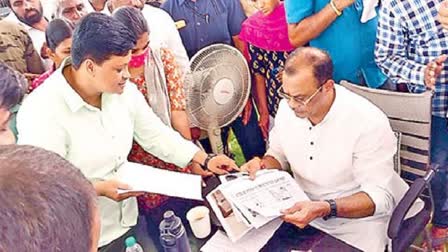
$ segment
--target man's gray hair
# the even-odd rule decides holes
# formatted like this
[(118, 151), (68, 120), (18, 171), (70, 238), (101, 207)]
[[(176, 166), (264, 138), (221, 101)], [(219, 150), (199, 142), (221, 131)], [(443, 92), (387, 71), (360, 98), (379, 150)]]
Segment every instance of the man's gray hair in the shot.
[[(47, 12), (48, 14), (47, 18), (51, 19), (55, 19), (57, 18), (61, 19), (65, 19), (65, 17), (63, 17), (62, 12), (63, 11), (61, 3), (67, 0), (47, 0), (44, 8), (45, 10), (44, 12), (47, 16)], [(83, 3), (86, 9), (87, 13), (93, 12), (93, 8), (91, 6), (90, 2), (87, 0), (82, 0)]]

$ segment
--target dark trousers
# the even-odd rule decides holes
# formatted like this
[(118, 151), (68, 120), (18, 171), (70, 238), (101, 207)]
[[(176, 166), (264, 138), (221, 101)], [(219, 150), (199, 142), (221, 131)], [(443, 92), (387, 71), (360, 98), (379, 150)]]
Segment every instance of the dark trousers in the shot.
[[(248, 161), (254, 157), (259, 156), (263, 156), (266, 151), (266, 144), (263, 138), (261, 130), (258, 124), (258, 120), (255, 108), (255, 106), (252, 110), (250, 118), (248, 124), (244, 126), (243, 121), (241, 116), (237, 117), (229, 126), (221, 129), (221, 135), (224, 146), (225, 152), (227, 155), (226, 147), (229, 134), (231, 128), (242, 150), (245, 160)], [(206, 152), (210, 153), (212, 151), (208, 139), (200, 141)]]
[(432, 221), (433, 225), (440, 228), (448, 228), (448, 131), (447, 118), (432, 116), (431, 143), (431, 164), (439, 164), (439, 171), (436, 173), (431, 182), (431, 186), (434, 202), (434, 215)]

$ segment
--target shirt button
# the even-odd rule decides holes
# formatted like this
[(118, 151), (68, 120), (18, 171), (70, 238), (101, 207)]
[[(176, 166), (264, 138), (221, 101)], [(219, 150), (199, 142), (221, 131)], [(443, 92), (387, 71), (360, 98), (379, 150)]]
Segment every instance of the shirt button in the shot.
[(313, 160), (313, 158), (314, 157), (310, 156), (310, 160)]
[(312, 127), (309, 127), (309, 130), (312, 130)]
[(201, 38), (200, 41), (203, 42), (205, 40)]
[(314, 142), (310, 142), (311, 145), (314, 145)]
[(200, 22), (197, 22), (197, 26), (200, 26)]

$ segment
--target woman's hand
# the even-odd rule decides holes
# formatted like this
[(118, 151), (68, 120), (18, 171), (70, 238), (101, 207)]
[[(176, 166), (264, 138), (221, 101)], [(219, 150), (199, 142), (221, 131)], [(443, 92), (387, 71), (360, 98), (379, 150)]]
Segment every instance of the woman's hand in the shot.
[(270, 117), (268, 112), (262, 112), (260, 115), (259, 122), (259, 126), (262, 132), (263, 137), (264, 139), (268, 139), (269, 135), (269, 131)]

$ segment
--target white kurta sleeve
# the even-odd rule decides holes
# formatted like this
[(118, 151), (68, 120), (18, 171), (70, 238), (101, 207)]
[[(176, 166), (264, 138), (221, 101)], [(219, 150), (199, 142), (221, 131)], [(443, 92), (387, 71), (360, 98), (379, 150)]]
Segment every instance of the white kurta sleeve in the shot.
[(396, 179), (397, 175), (393, 168), (393, 157), (396, 151), (396, 138), (391, 129), (386, 117), (382, 118), (382, 120), (378, 118), (374, 120), (367, 122), (356, 143), (353, 156), (354, 177), (361, 186), (361, 190), (369, 195), (375, 205), (375, 215), (390, 214), (393, 210), (399, 199), (396, 199), (394, 190), (397, 188), (396, 182), (404, 185), (398, 185), (398, 187), (406, 186), (404, 181), (400, 179)]

